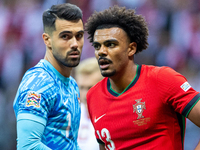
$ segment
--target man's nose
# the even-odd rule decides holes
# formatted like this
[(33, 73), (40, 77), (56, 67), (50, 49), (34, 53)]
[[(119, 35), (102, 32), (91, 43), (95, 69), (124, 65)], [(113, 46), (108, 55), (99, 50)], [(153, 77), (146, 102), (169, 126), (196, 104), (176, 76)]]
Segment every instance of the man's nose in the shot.
[(98, 51), (98, 55), (101, 56), (107, 55), (107, 47), (103, 45), (102, 45)]
[(71, 40), (71, 48), (73, 49), (77, 49), (78, 47), (78, 42), (76, 38), (74, 36)]

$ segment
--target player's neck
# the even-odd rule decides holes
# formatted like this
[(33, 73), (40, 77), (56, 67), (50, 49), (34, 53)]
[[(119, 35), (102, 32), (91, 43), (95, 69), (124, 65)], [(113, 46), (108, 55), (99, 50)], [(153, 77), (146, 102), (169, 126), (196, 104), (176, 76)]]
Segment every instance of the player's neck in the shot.
[(113, 77), (109, 78), (111, 85), (112, 90), (113, 90), (118, 93), (122, 93), (128, 86), (133, 80), (135, 78), (137, 69), (137, 65), (134, 64), (132, 67), (125, 69), (127, 70), (123, 72), (118, 76)]
[(50, 62), (55, 69), (61, 74), (65, 77), (69, 77), (71, 73), (72, 68), (68, 67), (65, 66), (61, 64), (52, 56), (47, 53), (46, 52), (44, 59)]

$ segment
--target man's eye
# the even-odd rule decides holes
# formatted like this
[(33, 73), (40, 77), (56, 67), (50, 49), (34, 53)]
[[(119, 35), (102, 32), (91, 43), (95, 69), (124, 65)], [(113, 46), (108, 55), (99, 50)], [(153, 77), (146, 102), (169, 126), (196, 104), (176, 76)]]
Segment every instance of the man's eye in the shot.
[(63, 39), (69, 39), (71, 37), (69, 35), (65, 34), (60, 37)]
[(97, 50), (99, 50), (101, 46), (98, 44), (94, 44), (93, 47)]
[(83, 34), (78, 34), (77, 36), (76, 34), (76, 39), (81, 39), (83, 36)]
[(106, 47), (114, 48), (115, 46), (115, 44), (114, 43), (110, 43), (106, 45), (108, 46)]

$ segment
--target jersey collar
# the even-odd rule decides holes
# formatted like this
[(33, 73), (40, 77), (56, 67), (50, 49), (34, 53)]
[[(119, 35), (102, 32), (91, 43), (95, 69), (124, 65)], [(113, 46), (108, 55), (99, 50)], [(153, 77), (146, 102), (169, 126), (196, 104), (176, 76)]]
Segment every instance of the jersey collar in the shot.
[(132, 81), (122, 93), (118, 93), (111, 88), (110, 80), (108, 78), (107, 81), (107, 88), (110, 94), (111, 94), (116, 97), (120, 96), (121, 95), (131, 88), (132, 87), (133, 87), (139, 78), (141, 70), (141, 65), (137, 65), (137, 69), (136, 74), (133, 80)]

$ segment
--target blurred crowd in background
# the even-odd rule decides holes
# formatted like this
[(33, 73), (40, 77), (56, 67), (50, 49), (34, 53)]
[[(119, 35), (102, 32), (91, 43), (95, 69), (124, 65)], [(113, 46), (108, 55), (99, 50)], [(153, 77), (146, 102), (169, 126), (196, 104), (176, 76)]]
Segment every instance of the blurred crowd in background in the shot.
[[(27, 69), (35, 65), (38, 61), (44, 57), (45, 51), (45, 46), (42, 39), (43, 28), (42, 23), (42, 13), (52, 5), (67, 2), (75, 4), (81, 8), (83, 12), (83, 20), (85, 24), (88, 17), (95, 11), (100, 11), (114, 5), (124, 6), (128, 8), (134, 8), (137, 14), (142, 14), (148, 23), (149, 31), (149, 48), (141, 53), (136, 55), (135, 59), (138, 64), (144, 64), (162, 66), (169, 66), (184, 75), (195, 90), (200, 91), (200, 0), (1, 0), (0, 3), (0, 150), (16, 150), (16, 122), (12, 106), (16, 91), (23, 75)], [(200, 129), (194, 126), (187, 120), (186, 141), (185, 150), (190, 149), (200, 140)], [(94, 50), (89, 42), (87, 38), (87, 34), (85, 34), (85, 43), (83, 49), (81, 60), (94, 56)]]

